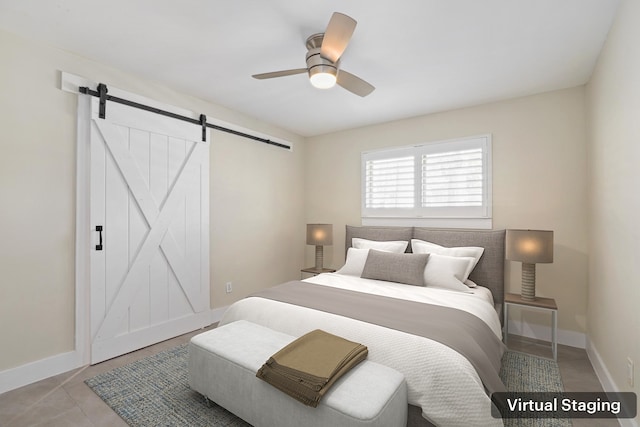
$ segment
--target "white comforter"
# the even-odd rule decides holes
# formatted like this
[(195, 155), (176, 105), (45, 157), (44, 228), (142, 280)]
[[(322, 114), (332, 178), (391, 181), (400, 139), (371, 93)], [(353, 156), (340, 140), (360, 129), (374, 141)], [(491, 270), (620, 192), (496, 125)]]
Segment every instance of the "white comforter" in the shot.
[[(366, 345), (369, 350), (368, 359), (396, 369), (404, 375), (407, 381), (409, 403), (422, 408), (423, 416), (437, 426), (502, 426), (502, 421), (491, 416), (491, 403), (475, 370), (466, 358), (443, 344), (432, 340), (341, 316), (262, 298), (250, 297), (234, 303), (224, 314), (220, 325), (243, 319), (295, 336), (300, 336), (314, 329), (321, 328), (326, 331)], [(475, 288), (471, 294), (435, 288), (412, 286), (335, 274), (324, 274), (305, 280), (311, 283), (452, 307), (468, 311), (487, 323), (497, 336), (501, 336), (499, 319), (492, 302), (490, 290), (481, 287)]]

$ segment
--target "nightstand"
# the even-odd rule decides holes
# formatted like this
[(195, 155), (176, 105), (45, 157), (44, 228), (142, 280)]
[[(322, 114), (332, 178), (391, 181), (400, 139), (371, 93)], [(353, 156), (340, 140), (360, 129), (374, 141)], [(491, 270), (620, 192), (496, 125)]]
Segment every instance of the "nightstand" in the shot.
[(304, 274), (306, 273), (312, 275), (309, 277), (324, 273), (333, 273), (337, 270), (333, 269), (327, 268), (321, 268), (321, 269), (314, 267), (309, 267), (311, 268), (307, 268), (301, 269), (301, 278), (302, 280)]
[(533, 301), (523, 300), (520, 294), (507, 293), (505, 294), (504, 307), (504, 340), (505, 346), (508, 342), (508, 317), (509, 307), (513, 305), (551, 312), (552, 318), (552, 335), (551, 348), (553, 356), (553, 360), (557, 360), (557, 306), (555, 300), (551, 298), (544, 298), (538, 297)]

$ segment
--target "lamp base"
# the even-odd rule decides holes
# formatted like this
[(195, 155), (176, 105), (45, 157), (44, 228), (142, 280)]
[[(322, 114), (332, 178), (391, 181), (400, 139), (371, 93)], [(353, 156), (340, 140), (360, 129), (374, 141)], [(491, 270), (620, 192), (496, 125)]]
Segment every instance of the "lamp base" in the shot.
[(321, 245), (316, 245), (315, 256), (315, 268), (319, 270), (323, 270), (323, 246)]
[(521, 296), (523, 300), (528, 301), (536, 301), (535, 292), (535, 280), (536, 276), (535, 271), (535, 264), (527, 263), (522, 263), (522, 277)]

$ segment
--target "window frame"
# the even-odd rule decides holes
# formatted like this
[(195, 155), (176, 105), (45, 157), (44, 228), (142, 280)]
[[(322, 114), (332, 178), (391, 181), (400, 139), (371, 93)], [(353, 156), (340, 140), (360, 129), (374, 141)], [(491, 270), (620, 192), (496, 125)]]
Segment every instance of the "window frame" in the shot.
[[(492, 229), (492, 134), (483, 134), (473, 136), (427, 142), (407, 146), (389, 147), (382, 149), (361, 152), (361, 215), (362, 225), (403, 226), (422, 226), (426, 227)], [(452, 151), (461, 151), (470, 148), (482, 148), (483, 174), (482, 190), (483, 198), (482, 207), (422, 207), (422, 154), (441, 153)], [(367, 177), (366, 173), (367, 161), (398, 157), (404, 157), (408, 155), (414, 156), (414, 208), (366, 208)]]

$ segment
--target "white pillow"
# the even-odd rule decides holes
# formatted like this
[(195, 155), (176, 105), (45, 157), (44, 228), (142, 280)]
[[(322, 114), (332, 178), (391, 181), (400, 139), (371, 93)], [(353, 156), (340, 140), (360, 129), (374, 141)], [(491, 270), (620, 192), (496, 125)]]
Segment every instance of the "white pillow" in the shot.
[(445, 247), (429, 242), (412, 238), (411, 242), (412, 252), (415, 253), (427, 253), (457, 257), (470, 257), (474, 258), (474, 262), (470, 264), (462, 280), (460, 281), (465, 282), (477, 264), (485, 249), (481, 247), (450, 247), (452, 248)]
[(468, 279), (466, 280), (465, 280), (464, 284), (470, 288), (476, 288), (478, 285), (474, 282)]
[(408, 245), (408, 241), (376, 241), (368, 240), (360, 238), (352, 238), (352, 247), (359, 249), (375, 249), (381, 251), (391, 252), (396, 253), (404, 253)]
[(357, 249), (352, 247), (347, 250), (346, 260), (344, 266), (335, 272), (338, 274), (349, 275), (361, 277), (368, 255), (370, 249)]
[(470, 292), (469, 287), (465, 285), (463, 277), (468, 269), (469, 265), (473, 264), (474, 257), (457, 257), (430, 253), (425, 269), (424, 274), (425, 285), (429, 286), (445, 288), (465, 292)]

